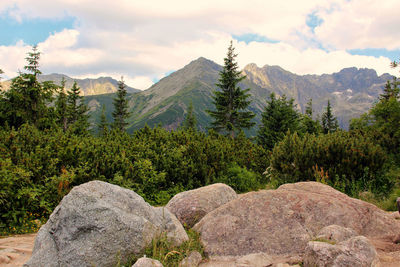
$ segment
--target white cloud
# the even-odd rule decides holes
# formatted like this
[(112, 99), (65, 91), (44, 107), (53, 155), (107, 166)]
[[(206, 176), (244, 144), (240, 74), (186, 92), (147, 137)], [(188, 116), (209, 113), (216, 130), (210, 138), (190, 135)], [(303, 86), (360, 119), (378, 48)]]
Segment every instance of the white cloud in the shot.
[[(53, 72), (64, 73), (73, 77), (88, 77), (109, 76), (118, 79), (123, 75), (128, 85), (142, 89), (149, 87), (154, 79), (159, 79), (167, 72), (181, 68), (192, 60), (202, 56), (222, 64), (229, 42), (234, 35), (253, 33), (281, 41), (278, 43), (235, 43), (239, 55), (238, 59), (241, 67), (253, 62), (259, 65), (279, 65), (290, 71), (301, 74), (316, 73), (331, 73), (350, 66), (374, 68), (380, 73), (388, 72), (397, 73), (389, 68), (389, 59), (350, 55), (345, 50), (354, 48), (381, 47), (389, 49), (400, 47), (400, 32), (395, 28), (399, 24), (399, 17), (393, 14), (400, 8), (398, 0), (373, 1), (355, 0), (349, 2), (345, 0), (323, 0), (293, 1), (264, 0), (234, 1), (230, 0), (212, 1), (155, 0), (143, 1), (115, 0), (88, 0), (84, 1), (72, 0), (13, 0), (11, 4), (0, 3), (0, 14), (11, 8), (13, 17), (21, 19), (32, 18), (59, 18), (65, 16), (71, 16), (77, 19), (75, 29), (68, 29), (50, 35), (48, 39), (38, 45), (43, 54), (41, 63), (42, 71), (48, 73)], [(7, 76), (11, 77), (26, 64), (24, 60), (29, 49), (24, 43), (13, 46), (0, 46), (0, 61)], [(307, 16), (314, 12), (323, 20), (323, 24), (316, 28), (314, 34), (306, 24)], [(330, 49), (328, 51), (320, 50), (320, 46)]]
[(324, 20), (323, 24), (315, 29), (316, 37), (321, 41), (328, 44), (337, 49), (352, 49), (375, 48), (400, 49), (400, 32), (398, 28), (400, 24), (400, 16), (398, 15), (400, 8), (400, 1), (396, 0), (386, 0), (382, 1), (376, 0), (354, 0), (352, 1), (343, 1), (340, 8), (333, 10), (322, 11), (318, 14)]
[(379, 75), (385, 73), (390, 73), (394, 75), (398, 75), (398, 70), (390, 68), (390, 60), (384, 57), (380, 57), (352, 55), (344, 51), (336, 51), (328, 52), (318, 49), (312, 48), (304, 50), (299, 49), (291, 45), (280, 43), (276, 44), (256, 43), (254, 42), (247, 45), (242, 42), (237, 46), (239, 54), (239, 63), (247, 62), (248, 63), (253, 62), (259, 66), (270, 65), (278, 65), (285, 69), (298, 74), (320, 74), (337, 72), (343, 68), (347, 67), (370, 68), (375, 69)]

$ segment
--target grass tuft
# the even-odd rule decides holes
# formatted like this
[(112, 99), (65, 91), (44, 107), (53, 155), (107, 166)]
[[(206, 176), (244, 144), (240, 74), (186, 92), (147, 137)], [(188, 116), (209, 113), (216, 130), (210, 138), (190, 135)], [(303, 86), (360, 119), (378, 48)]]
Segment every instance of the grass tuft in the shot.
[(162, 235), (158, 238), (153, 240), (150, 246), (146, 248), (143, 254), (136, 256), (132, 256), (128, 262), (122, 265), (123, 264), (118, 263), (116, 267), (120, 267), (131, 266), (140, 258), (144, 256), (148, 258), (156, 259), (162, 263), (164, 267), (174, 267), (179, 265), (179, 263), (193, 251), (198, 251), (204, 258), (204, 250), (202, 245), (200, 241), (200, 235), (192, 229), (186, 231), (188, 235), (189, 240), (183, 243), (179, 246), (173, 246), (167, 239), (166, 234)]

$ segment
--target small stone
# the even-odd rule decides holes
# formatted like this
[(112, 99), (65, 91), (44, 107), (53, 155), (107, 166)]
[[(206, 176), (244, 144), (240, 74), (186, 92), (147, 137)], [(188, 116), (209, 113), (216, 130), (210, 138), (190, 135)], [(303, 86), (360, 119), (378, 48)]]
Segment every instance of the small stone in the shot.
[(197, 267), (200, 263), (202, 259), (202, 258), (201, 254), (197, 251), (192, 251), (187, 257), (183, 259), (181, 263), (180, 262), (179, 267)]
[(139, 258), (134, 265), (131, 266), (133, 267), (163, 267), (163, 265), (157, 260), (149, 258), (143, 257), (141, 258)]

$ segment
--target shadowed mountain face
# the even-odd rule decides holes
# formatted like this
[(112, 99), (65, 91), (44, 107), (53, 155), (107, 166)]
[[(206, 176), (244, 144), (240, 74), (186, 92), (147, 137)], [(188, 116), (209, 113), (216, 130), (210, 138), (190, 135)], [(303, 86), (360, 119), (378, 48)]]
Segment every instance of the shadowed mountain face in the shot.
[(265, 66), (260, 68), (253, 64), (249, 64), (244, 68), (244, 72), (249, 80), (262, 87), (270, 90), (280, 95), (286, 94), (289, 97), (294, 98), (299, 109), (304, 113), (306, 103), (311, 97), (313, 100), (313, 107), (316, 114), (321, 114), (330, 99), (334, 113), (338, 118), (340, 126), (344, 128), (348, 127), (349, 120), (358, 116), (367, 111), (382, 92), (384, 84), (393, 77), (388, 74), (377, 76), (376, 70), (368, 69), (346, 68), (337, 73), (332, 74), (314, 75), (307, 75), (301, 76), (288, 72), (277, 66)]
[[(249, 109), (257, 114), (255, 120), (259, 125), (262, 112), (270, 93), (274, 92), (278, 95), (286, 95), (295, 99), (298, 109), (303, 112), (308, 99), (313, 98), (314, 115), (321, 114), (329, 99), (332, 104), (334, 113), (338, 118), (341, 127), (347, 128), (349, 120), (359, 116), (368, 110), (382, 91), (386, 81), (391, 79), (391, 75), (387, 74), (378, 77), (374, 70), (368, 69), (346, 68), (335, 74), (312, 75), (296, 75), (277, 66), (265, 66), (260, 68), (253, 64), (248, 64), (242, 72), (248, 77), (239, 85), (243, 88), (250, 88), (252, 102)], [(146, 123), (150, 126), (161, 124), (168, 129), (175, 129), (181, 125), (190, 102), (192, 101), (199, 129), (204, 130), (209, 126), (211, 119), (206, 112), (207, 109), (214, 109), (212, 102), (212, 92), (217, 89), (216, 85), (222, 66), (204, 58), (199, 58), (181, 69), (162, 79), (147, 90), (128, 95), (131, 114), (128, 131), (143, 127)], [(86, 98), (91, 109), (92, 120), (99, 121), (102, 103), (106, 105), (107, 120), (112, 121), (111, 114), (113, 109), (112, 100), (114, 94), (97, 96), (90, 96)], [(255, 126), (247, 134), (255, 135), (259, 126)]]
[[(39, 82), (48, 81), (53, 81), (56, 85), (61, 85), (61, 81), (64, 76), (66, 83), (66, 90), (70, 89), (76, 80), (77, 84), (81, 89), (82, 95), (88, 96), (89, 95), (96, 95), (112, 93), (116, 92), (118, 88), (118, 81), (110, 77), (102, 77), (95, 79), (88, 79), (90, 78), (82, 79), (75, 79), (63, 74), (50, 74), (46, 75), (39, 75)], [(3, 83), (5, 91), (10, 87), (11, 81), (6, 81)], [(131, 87), (127, 87), (128, 92), (132, 93), (140, 91)]]

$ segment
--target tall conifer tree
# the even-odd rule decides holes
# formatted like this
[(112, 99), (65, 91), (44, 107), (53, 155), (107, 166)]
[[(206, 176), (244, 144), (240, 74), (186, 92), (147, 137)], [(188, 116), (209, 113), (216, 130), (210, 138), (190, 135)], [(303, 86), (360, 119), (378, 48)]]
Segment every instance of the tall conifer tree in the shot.
[(114, 106), (114, 110), (112, 114), (114, 120), (113, 124), (113, 128), (117, 129), (121, 131), (125, 131), (128, 124), (127, 120), (130, 116), (130, 112), (128, 112), (128, 106), (127, 93), (126, 86), (124, 82), (123, 77), (121, 77), (121, 79), (118, 83), (118, 89), (116, 97), (113, 102)]
[(102, 136), (106, 135), (106, 134), (108, 130), (108, 125), (105, 113), (105, 106), (103, 103), (102, 108), (102, 110), (100, 118), (100, 121), (98, 125), (98, 130), (100, 135)]
[(235, 132), (239, 132), (244, 128), (251, 128), (255, 123), (251, 121), (255, 115), (254, 113), (246, 110), (250, 103), (248, 99), (250, 95), (248, 93), (250, 89), (242, 90), (238, 84), (245, 78), (238, 69), (238, 64), (234, 61), (238, 54), (235, 54), (233, 45), (231, 40), (226, 59), (225, 57), (223, 70), (219, 74), (219, 82), (215, 85), (221, 90), (214, 91), (213, 102), (216, 110), (212, 111), (207, 109), (207, 111), (214, 120), (212, 123), (212, 128), (219, 132), (224, 132), (228, 134), (233, 138), (235, 137)]
[(39, 67), (40, 52), (38, 50), (37, 46), (33, 46), (32, 50), (26, 58), (28, 64), (23, 68), (29, 72), (25, 73), (20, 72), (18, 76), (13, 79), (9, 90), (4, 95), (7, 100), (8, 105), (5, 109), (5, 115), (7, 122), (10, 126), (18, 127), (23, 123), (31, 123), (38, 127), (47, 127), (52, 124), (53, 112), (52, 114), (53, 109), (47, 105), (52, 101), (52, 96), (57, 87), (51, 82), (46, 82), (40, 83), (37, 76), (41, 74)]
[(55, 103), (56, 108), (57, 124), (62, 127), (63, 131), (66, 132), (68, 124), (68, 120), (67, 99), (67, 95), (65, 91), (65, 78), (63, 77), (61, 81), (61, 85), (59, 89), (60, 90)]
[(337, 119), (333, 114), (330, 102), (328, 99), (326, 110), (322, 115), (322, 128), (324, 133), (326, 134), (328, 133), (337, 131), (338, 129), (339, 128)]
[(301, 122), (301, 132), (306, 133), (314, 134), (318, 134), (320, 131), (321, 127), (319, 121), (313, 119), (313, 114), (312, 99), (310, 99), (307, 103), (305, 109), (305, 113), (302, 117)]
[(67, 101), (67, 108), (68, 128), (73, 128), (71, 129), (74, 133), (81, 134), (86, 133), (89, 125), (88, 120), (89, 117), (87, 113), (89, 109), (85, 103), (84, 104), (83, 96), (80, 95), (80, 88), (75, 80), (72, 87), (68, 92)]
[(262, 114), (262, 124), (258, 132), (257, 138), (257, 142), (265, 148), (270, 150), (274, 147), (276, 143), (283, 139), (285, 135), (288, 130), (292, 132), (292, 133), (298, 130), (299, 126), (300, 115), (295, 109), (294, 99), (287, 99), (285, 95), (276, 99), (275, 93), (271, 93), (270, 98), (266, 105)]
[(185, 117), (185, 119), (183, 123), (183, 128), (186, 130), (190, 130), (188, 129), (195, 130), (196, 130), (196, 119), (193, 113), (193, 104), (194, 103), (190, 102), (187, 113)]

